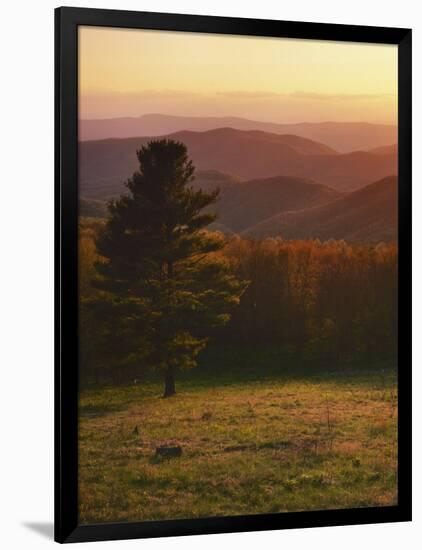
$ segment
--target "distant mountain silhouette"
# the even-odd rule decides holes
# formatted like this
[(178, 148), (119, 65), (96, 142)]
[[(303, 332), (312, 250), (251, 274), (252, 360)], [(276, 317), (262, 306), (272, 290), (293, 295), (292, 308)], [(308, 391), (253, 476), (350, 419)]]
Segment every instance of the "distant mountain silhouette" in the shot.
[[(209, 228), (229, 234), (237, 233), (249, 238), (262, 238), (280, 236), (286, 239), (300, 239), (317, 238), (324, 240), (331, 238), (367, 242), (391, 241), (397, 239), (397, 176), (390, 176), (350, 193), (341, 193), (329, 187), (301, 178), (281, 176), (241, 182), (231, 175), (215, 171), (198, 171), (193, 186), (209, 191), (220, 187), (220, 200), (211, 210), (218, 214), (218, 219)], [(80, 201), (80, 215), (91, 217), (106, 217), (105, 201), (82, 197)]]
[(214, 129), (228, 127), (240, 130), (260, 130), (277, 134), (291, 134), (313, 140), (327, 145), (342, 153), (358, 150), (366, 150), (392, 144), (397, 142), (397, 128), (392, 125), (375, 124), (360, 122), (334, 122), (283, 124), (250, 120), (238, 117), (189, 117), (158, 114), (149, 114), (138, 117), (129, 117), (106, 119), (81, 120), (79, 126), (79, 137), (80, 141), (113, 138), (124, 138), (142, 136), (153, 136), (164, 135), (185, 130), (199, 131), (203, 132)]
[(249, 228), (243, 232), (243, 236), (258, 238), (273, 236), (281, 236), (287, 239), (299, 239), (318, 238), (324, 241), (331, 238), (338, 239), (343, 239), (347, 241), (370, 242), (389, 241), (397, 239), (397, 198), (398, 188), (396, 176), (390, 176), (349, 194), (340, 197), (326, 205), (299, 210), (280, 213)]
[(331, 188), (300, 178), (280, 176), (270, 178), (251, 180), (222, 190), (220, 202), (216, 207), (219, 216), (217, 221), (234, 232), (238, 233), (262, 221), (282, 212), (302, 209), (325, 204), (338, 198), (342, 195)]
[[(229, 128), (221, 128), (204, 132), (182, 131), (167, 136), (186, 144), (189, 154), (198, 170), (216, 170), (236, 175), (242, 179), (266, 178), (280, 175), (307, 178), (339, 190), (354, 190), (386, 176), (397, 172), (397, 156), (394, 152), (383, 154), (361, 151), (345, 154), (338, 154), (332, 149), (320, 143), (293, 135), (280, 135), (259, 131), (242, 131)], [(112, 139), (80, 142), (79, 149), (80, 183), (83, 196), (99, 198), (122, 192), (123, 183), (137, 168), (136, 150), (151, 140), (151, 136), (138, 138)]]
[(207, 192), (213, 191), (218, 187), (222, 193), (237, 187), (241, 180), (233, 175), (214, 170), (197, 170), (195, 173), (195, 178), (193, 183), (193, 187), (202, 189)]
[[(326, 186), (301, 178), (287, 177), (282, 176), (241, 182), (232, 176), (213, 170), (215, 171), (198, 171), (193, 183), (194, 187), (209, 191), (220, 188), (220, 197), (216, 205), (213, 205), (210, 209), (218, 214), (218, 218), (211, 228), (228, 233), (238, 233), (262, 221), (282, 212), (322, 205), (339, 198), (342, 194)], [(80, 201), (80, 215), (91, 217), (106, 217), (105, 200), (101, 200), (82, 197)]]
[(397, 156), (398, 148), (397, 144), (393, 144), (391, 145), (383, 146), (374, 148), (369, 150), (370, 153), (377, 154), (385, 155), (386, 154), (396, 154)]
[[(108, 178), (92, 179), (81, 179), (80, 186), (80, 195), (88, 203), (84, 205), (84, 213), (90, 208), (95, 208), (98, 212), (99, 204), (126, 191), (124, 183), (128, 179), (129, 174), (122, 176), (112, 176)], [(208, 192), (214, 190), (218, 187), (222, 191), (226, 191), (237, 184), (241, 181), (238, 177), (215, 170), (196, 170), (193, 186)], [(88, 216), (89, 214), (83, 213), (81, 214)], [(133, 168), (132, 172), (137, 169)]]

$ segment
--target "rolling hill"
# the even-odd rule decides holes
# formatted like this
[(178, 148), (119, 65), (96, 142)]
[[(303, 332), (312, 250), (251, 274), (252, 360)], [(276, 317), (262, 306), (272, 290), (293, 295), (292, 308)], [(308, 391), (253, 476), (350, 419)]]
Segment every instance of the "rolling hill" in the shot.
[[(281, 135), (258, 131), (242, 131), (229, 128), (221, 128), (204, 132), (184, 131), (165, 136), (183, 142), (187, 145), (189, 154), (198, 170), (205, 171), (215, 170), (235, 175), (239, 178), (248, 180), (282, 175), (309, 179), (342, 191), (354, 190), (386, 176), (397, 172), (397, 155), (393, 150), (384, 154), (361, 151), (338, 155), (335, 150), (320, 143), (293, 135)], [(87, 197), (100, 198), (121, 192), (123, 188), (122, 184), (137, 168), (136, 149), (149, 141), (151, 137), (134, 138), (79, 142), (80, 177), (81, 194)]]
[[(397, 176), (390, 176), (350, 193), (341, 193), (329, 187), (301, 178), (281, 176), (242, 182), (231, 176), (217, 171), (197, 172), (194, 186), (208, 191), (220, 187), (220, 200), (209, 209), (218, 214), (218, 220), (209, 227), (227, 234), (237, 233), (248, 238), (262, 238), (280, 236), (286, 239), (302, 239), (317, 238), (324, 240), (331, 238), (349, 241), (375, 242), (397, 240)], [(91, 217), (104, 217), (106, 213), (105, 202), (100, 200), (80, 198), (80, 215)]]
[[(92, 202), (106, 201), (111, 198), (117, 196), (126, 191), (124, 183), (128, 178), (129, 174), (125, 176), (112, 176), (108, 178), (85, 180), (81, 180), (80, 185), (80, 191), (81, 197)], [(214, 170), (196, 170), (193, 186), (208, 191), (214, 190), (218, 187), (222, 191), (226, 191), (240, 182), (241, 180), (233, 175)]]
[[(342, 196), (342, 194), (326, 186), (301, 178), (279, 176), (277, 177), (240, 182), (229, 175), (215, 171), (197, 172), (194, 187), (210, 191), (219, 186), (220, 192), (220, 197), (218, 202), (210, 207), (209, 210), (218, 214), (218, 218), (212, 226), (213, 229), (222, 231), (227, 234), (238, 233), (275, 215), (285, 211), (309, 208), (325, 204)], [(80, 215), (91, 217), (106, 217), (105, 200), (100, 200), (81, 197), (80, 204)]]
[(237, 233), (241, 232), (252, 226), (277, 214), (288, 211), (314, 207), (325, 204), (339, 198), (341, 194), (326, 186), (317, 184), (307, 179), (282, 176), (253, 180), (241, 183), (234, 187), (222, 190), (220, 200), (216, 207), (219, 217), (217, 221)]
[(397, 141), (397, 128), (393, 125), (347, 122), (334, 122), (283, 124), (250, 120), (237, 117), (189, 117), (158, 114), (149, 114), (138, 117), (81, 120), (79, 124), (79, 133), (81, 141), (90, 140), (97, 140), (109, 138), (124, 138), (140, 136), (155, 136), (164, 135), (185, 130), (189, 130), (202, 132), (219, 128), (230, 127), (242, 131), (257, 130), (278, 134), (291, 134), (323, 143), (343, 153), (391, 145)]
[(393, 145), (377, 147), (369, 150), (368, 152), (375, 154), (382, 154), (380, 155), (389, 154), (396, 154), (396, 156), (398, 152), (398, 148), (397, 144), (393, 144)]
[(370, 242), (389, 241), (397, 239), (397, 195), (398, 189), (396, 176), (389, 176), (354, 192), (344, 195), (329, 203), (322, 206), (280, 213), (249, 228), (243, 232), (243, 236), (258, 238), (273, 236), (281, 236), (287, 239), (299, 239), (318, 238), (324, 241), (331, 238), (338, 239), (343, 239), (350, 242), (359, 241)]

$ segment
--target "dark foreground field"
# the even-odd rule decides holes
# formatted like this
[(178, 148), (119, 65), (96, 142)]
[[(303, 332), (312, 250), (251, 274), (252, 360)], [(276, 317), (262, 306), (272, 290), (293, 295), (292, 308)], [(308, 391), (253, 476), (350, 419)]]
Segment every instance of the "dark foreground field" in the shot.
[[(169, 399), (161, 399), (162, 384), (151, 382), (117, 388), (82, 391), (80, 399), (80, 521), (84, 523), (165, 519), (389, 505), (395, 504), (397, 495), (397, 385), (393, 369), (372, 371), (350, 371), (344, 374), (324, 374), (293, 377), (240, 378), (192, 373), (178, 381), (178, 395)], [(155, 457), (156, 447), (167, 444), (182, 446), (182, 457), (163, 459)]]

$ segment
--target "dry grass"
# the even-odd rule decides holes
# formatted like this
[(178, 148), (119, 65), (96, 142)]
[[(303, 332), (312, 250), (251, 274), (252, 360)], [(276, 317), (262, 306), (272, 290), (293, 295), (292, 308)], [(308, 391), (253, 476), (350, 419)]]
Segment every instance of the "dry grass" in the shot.
[[(214, 380), (179, 383), (177, 396), (170, 399), (160, 399), (161, 386), (157, 384), (84, 392), (80, 399), (80, 519), (82, 523), (168, 519), (294, 511), (395, 504), (397, 496), (397, 441), (396, 382), (394, 373), (384, 375), (322, 376), (303, 379), (269, 379), (262, 381), (230, 381), (220, 385)], [(156, 447), (165, 444), (180, 445), (184, 451), (181, 457), (167, 460), (154, 457)]]

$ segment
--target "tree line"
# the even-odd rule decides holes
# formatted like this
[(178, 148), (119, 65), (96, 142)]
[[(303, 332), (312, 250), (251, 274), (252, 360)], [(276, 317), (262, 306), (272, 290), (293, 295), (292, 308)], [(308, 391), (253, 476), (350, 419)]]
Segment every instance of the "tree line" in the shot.
[(208, 193), (192, 189), (194, 170), (184, 145), (170, 140), (158, 140), (150, 143), (137, 152), (140, 168), (126, 184), (128, 192), (110, 203), (107, 222), (81, 220), (79, 236), (79, 282), (80, 378), (82, 383), (110, 381), (115, 383), (139, 377), (147, 369), (159, 370), (163, 374), (166, 397), (175, 393), (175, 376), (178, 370), (194, 367), (206, 346), (216, 347), (253, 345), (257, 347), (271, 346), (287, 361), (292, 358), (296, 364), (311, 359), (316, 366), (332, 366), (352, 358), (363, 357), (368, 361), (384, 356), (395, 356), (397, 347), (397, 247), (396, 243), (372, 245), (350, 245), (342, 241), (283, 241), (280, 237), (257, 241), (234, 236), (227, 239), (222, 234), (206, 229), (215, 218), (206, 208), (218, 200), (218, 191)]
[(278, 238), (270, 238), (260, 241), (248, 240), (233, 236), (228, 242), (223, 253), (232, 263), (238, 276), (251, 281), (225, 330), (224, 339), (239, 342), (251, 341), (274, 344), (296, 356), (300, 360), (305, 354), (326, 365), (359, 357), (374, 359), (395, 355), (397, 347), (397, 247), (395, 243), (372, 245), (351, 245), (342, 241), (330, 240), (322, 243), (317, 240), (284, 241)]

